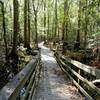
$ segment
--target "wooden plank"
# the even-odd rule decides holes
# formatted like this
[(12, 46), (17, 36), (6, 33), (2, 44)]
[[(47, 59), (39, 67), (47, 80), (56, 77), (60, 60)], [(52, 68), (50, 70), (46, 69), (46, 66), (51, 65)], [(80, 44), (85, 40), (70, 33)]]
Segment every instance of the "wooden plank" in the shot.
[(71, 63), (72, 64), (78, 68), (79, 68), (84, 71), (94, 76), (96, 76), (96, 78), (100, 78), (100, 70), (95, 68), (96, 67), (89, 66), (81, 63), (75, 60), (69, 59), (71, 58), (66, 58), (60, 55), (58, 55), (59, 57), (67, 62)]
[(40, 68), (41, 61), (40, 63), (41, 59), (40, 61), (40, 58), (36, 69), (37, 70), (36, 73), (37, 74), (35, 78), (35, 80), (31, 88), (30, 94), (29, 95), (28, 100), (35, 100), (33, 98), (35, 94), (35, 91), (39, 81), (39, 77), (41, 69), (40, 71), (41, 66)]
[(27, 100), (26, 99), (28, 95), (29, 91), (30, 90), (35, 78), (35, 72), (33, 72), (33, 74), (31, 78), (28, 86), (23, 97), (25, 99), (23, 100)]
[(100, 89), (95, 86), (92, 82), (90, 82), (86, 79), (80, 75), (68, 66), (62, 61), (60, 60), (61, 63), (63, 63), (61, 64), (65, 66), (75, 75), (82, 81), (88, 85), (93, 89), (96, 91), (97, 91), (98, 94), (100, 94)]
[[(78, 74), (81, 75), (81, 71), (82, 70), (78, 69)], [(78, 84), (80, 84), (80, 79), (78, 79)]]
[[(30, 92), (30, 90), (34, 83), (36, 83), (37, 74), (39, 73), (39, 69), (40, 65), (39, 67), (40, 61), (40, 59), (38, 59), (38, 63), (37, 61), (36, 66), (33, 73), (32, 72), (32, 76), (29, 83), (27, 88), (25, 92), (25, 94), (23, 98), (25, 100), (27, 100), (28, 95)], [(34, 91), (34, 90), (33, 89), (33, 91)]]
[(93, 99), (81, 86), (71, 77), (73, 76), (69, 76), (71, 75), (61, 66), (63, 65), (59, 63), (60, 61), (58, 59), (57, 61), (59, 65), (63, 72), (65, 72), (73, 82), (76, 86), (88, 99), (89, 100), (93, 100)]
[[(39, 73), (35, 73), (38, 75), (34, 78), (36, 78), (33, 84), (29, 95), (28, 100), (35, 100), (34, 96), (35, 96), (36, 89), (39, 81), (38, 76)], [(39, 72), (39, 71), (38, 70), (38, 72)]]
[(33, 100), (32, 97), (33, 96), (34, 96), (36, 89), (36, 81), (35, 81), (32, 86), (28, 99), (29, 100)]
[(87, 100), (94, 100), (82, 87), (69, 75), (70, 78), (79, 90), (89, 99)]
[(25, 68), (14, 77), (12, 81), (10, 81), (5, 87), (4, 86), (0, 92), (0, 100), (8, 100), (8, 99), (12, 100), (16, 100), (17, 96), (19, 95), (20, 91), (23, 87), (30, 76), (34, 69), (37, 61), (39, 57), (39, 53), (34, 60), (33, 58), (30, 62), (30, 63), (27, 64)]

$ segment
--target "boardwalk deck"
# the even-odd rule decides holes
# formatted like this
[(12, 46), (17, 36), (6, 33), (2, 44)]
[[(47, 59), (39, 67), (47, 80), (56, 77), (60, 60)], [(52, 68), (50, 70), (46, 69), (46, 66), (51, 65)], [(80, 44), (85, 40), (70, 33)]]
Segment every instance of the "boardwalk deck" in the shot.
[(40, 81), (38, 87), (37, 86), (35, 94), (32, 99), (33, 100), (83, 100), (82, 97), (75, 87), (73, 86), (71, 82), (67, 77), (68, 76), (65, 76), (59, 67), (55, 59), (52, 51), (50, 51), (50, 49), (43, 46), (42, 43), (39, 45), (41, 48), (41, 54), (43, 67)]

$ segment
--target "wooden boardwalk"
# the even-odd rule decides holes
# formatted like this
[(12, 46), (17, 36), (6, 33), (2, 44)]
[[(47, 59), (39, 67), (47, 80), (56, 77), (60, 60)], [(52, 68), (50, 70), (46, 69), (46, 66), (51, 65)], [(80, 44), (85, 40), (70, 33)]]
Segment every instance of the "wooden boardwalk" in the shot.
[(36, 89), (35, 95), (32, 98), (32, 100), (83, 100), (81, 95), (80, 94), (77, 90), (75, 86), (73, 86), (71, 81), (69, 80), (67, 76), (63, 74), (63, 73), (59, 67), (55, 59), (52, 51), (50, 51), (50, 49), (43, 46), (42, 43), (39, 45), (41, 48), (41, 52), (42, 62), (43, 68), (41, 74), (41, 78), (37, 88)]

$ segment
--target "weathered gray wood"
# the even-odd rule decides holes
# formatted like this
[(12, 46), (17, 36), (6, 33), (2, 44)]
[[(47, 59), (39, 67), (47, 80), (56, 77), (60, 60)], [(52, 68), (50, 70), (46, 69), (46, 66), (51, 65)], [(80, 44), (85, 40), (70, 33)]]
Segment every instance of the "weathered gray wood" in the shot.
[(96, 87), (93, 83), (89, 81), (76, 72), (67, 65), (60, 59), (59, 59), (62, 64), (63, 65), (67, 67), (72, 73), (78, 77), (78, 79), (79, 79), (84, 82), (88, 85), (93, 89), (96, 91), (97, 91), (98, 94), (100, 94), (100, 89)]
[(65, 72), (73, 82), (76, 86), (88, 99), (89, 100), (93, 100), (93, 98), (80, 86), (73, 78), (67, 71), (63, 68), (61, 63), (60, 60), (59, 61), (57, 57), (57, 61), (63, 72)]
[(32, 84), (35, 78), (35, 72), (33, 72), (33, 74), (31, 78), (28, 86), (23, 97), (24, 99), (25, 100), (26, 100), (27, 97), (30, 89), (31, 89)]
[(70, 78), (79, 90), (89, 99), (87, 100), (94, 100), (82, 87), (70, 76), (71, 75), (67, 73), (67, 76), (68, 74)]
[[(79, 68), (78, 70), (78, 74), (80, 75), (81, 74), (81, 70)], [(80, 79), (78, 79), (78, 84), (80, 84)]]
[(75, 60), (73, 60), (69, 58), (65, 58), (60, 55), (60, 58), (66, 61), (67, 62), (68, 62), (79, 68), (84, 71), (91, 74), (92, 75), (98, 77), (96, 78), (100, 78), (100, 70), (95, 68), (96, 67), (89, 66), (81, 63)]
[[(100, 89), (96, 87), (93, 83), (89, 81), (80, 75), (80, 73), (78, 73), (69, 67), (63, 60), (64, 59), (60, 59), (62, 58), (57, 54), (55, 54), (57, 61), (60, 66), (63, 66), (60, 68), (64, 70), (62, 71), (66, 71), (64, 72), (68, 73), (66, 69), (62, 67), (64, 66), (69, 70), (76, 76), (77, 76), (78, 80), (80, 80), (85, 83), (90, 87), (91, 87), (91, 89), (95, 90), (100, 96)], [(68, 75), (70, 77), (71, 77), (73, 78), (71, 78), (74, 84), (80, 89), (81, 89), (82, 93), (90, 98), (88, 99), (90, 100), (94, 100), (92, 99), (91, 99), (90, 95), (78, 84), (70, 74), (70, 76)], [(80, 67), (76, 67), (79, 68), (80, 70)], [(71, 62), (70, 61), (70, 63), (71, 63)], [(75, 66), (75, 65), (74, 64), (74, 66)], [(83, 68), (84, 68), (84, 67), (83, 66)], [(89, 74), (90, 74), (90, 73), (89, 72)]]
[(100, 83), (100, 79), (95, 79), (97, 80), (93, 80), (92, 83)]
[(39, 65), (40, 63), (39, 58), (36, 65), (36, 69), (35, 67), (33, 74), (32, 72), (32, 76), (29, 83), (25, 92), (25, 94), (23, 98), (25, 99), (23, 100), (26, 100), (29, 92), (31, 88), (35, 81), (33, 80), (36, 80), (37, 76), (37, 73), (40, 71), (38, 70), (40, 66)]
[(40, 72), (41, 70), (40, 71), (41, 67), (40, 64), (41, 66), (41, 61), (39, 59), (39, 62), (36, 70), (38, 70), (34, 72), (36, 72), (36, 75), (35, 80), (31, 88), (30, 93), (28, 99), (29, 100), (34, 100), (33, 97), (34, 97), (37, 85), (38, 85)]
[(19, 94), (21, 89), (22, 89), (26, 82), (29, 78), (33, 71), (36, 66), (37, 60), (38, 62), (39, 55), (39, 53), (34, 60), (33, 58), (30, 62), (31, 63), (28, 63), (24, 69), (13, 78), (11, 82), (9, 82), (5, 87), (4, 86), (0, 92), (0, 100), (16, 100), (16, 98), (17, 98)]
[(100, 89), (96, 87), (93, 83), (89, 81), (80, 75), (68, 66), (61, 61), (61, 63), (69, 69), (73, 74), (77, 76), (77, 78), (81, 80), (83, 82), (90, 86), (90, 87), (96, 91), (97, 91), (98, 94), (100, 94)]

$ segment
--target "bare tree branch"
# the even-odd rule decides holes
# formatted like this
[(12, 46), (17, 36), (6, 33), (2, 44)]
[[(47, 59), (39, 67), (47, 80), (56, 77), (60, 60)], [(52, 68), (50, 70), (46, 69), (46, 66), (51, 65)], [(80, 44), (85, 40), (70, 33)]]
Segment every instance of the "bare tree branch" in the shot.
[(33, 4), (33, 8), (34, 12), (38, 12), (40, 4), (41, 6), (43, 1), (44, 0), (41, 0), (41, 3), (40, 0), (38, 0), (37, 8), (36, 6), (35, 8), (35, 4), (34, 0), (32, 0)]
[(32, 0), (33, 6), (34, 13), (36, 10), (35, 9), (34, 0)]

